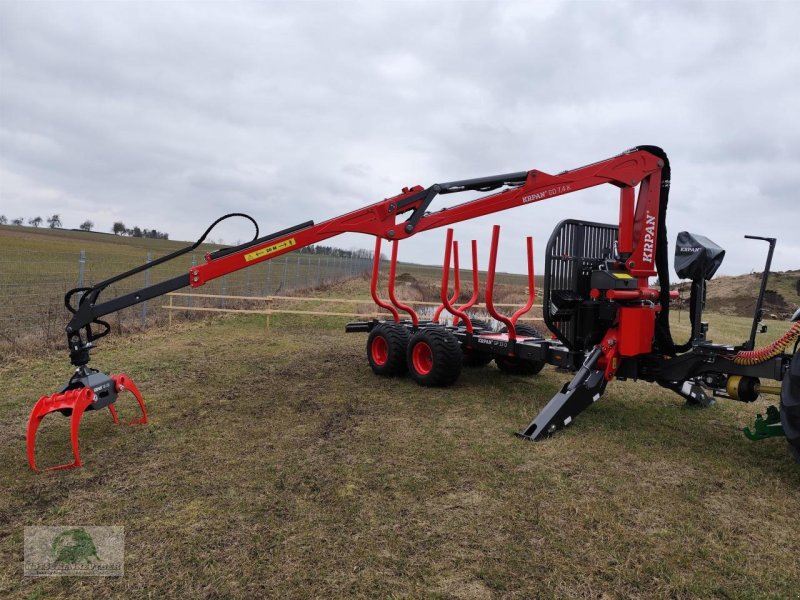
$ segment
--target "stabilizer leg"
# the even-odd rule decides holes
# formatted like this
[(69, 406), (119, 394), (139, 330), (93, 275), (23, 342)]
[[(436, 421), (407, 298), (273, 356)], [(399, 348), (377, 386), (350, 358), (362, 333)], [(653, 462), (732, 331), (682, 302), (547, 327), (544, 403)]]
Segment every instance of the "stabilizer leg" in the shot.
[(556, 394), (531, 423), (523, 430), (517, 433), (518, 436), (534, 441), (542, 439), (570, 424), (575, 417), (603, 395), (607, 382), (604, 371), (593, 368), (602, 354), (602, 349), (598, 345), (589, 355), (570, 383), (564, 385), (560, 392)]

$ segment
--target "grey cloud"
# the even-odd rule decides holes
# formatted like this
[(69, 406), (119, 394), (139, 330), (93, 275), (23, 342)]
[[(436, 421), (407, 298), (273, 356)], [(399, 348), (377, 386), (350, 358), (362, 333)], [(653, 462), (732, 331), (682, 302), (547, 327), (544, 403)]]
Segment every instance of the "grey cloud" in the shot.
[[(499, 3), (23, 2), (0, 2), (0, 213), (22, 202), (33, 212), (60, 212), (68, 225), (92, 216), (105, 229), (116, 219), (162, 228), (179, 238), (192, 239), (224, 211), (251, 211), (268, 231), (310, 218), (320, 221), (398, 192), (403, 186), (533, 168), (556, 172), (605, 158), (639, 143), (661, 144), (673, 160), (673, 195), (669, 225), (672, 238), (682, 228), (704, 233), (730, 250), (722, 272), (735, 273), (756, 268), (760, 260), (741, 243), (742, 233), (767, 233), (780, 238), (776, 268), (798, 268), (796, 229), (799, 126), (794, 116), (800, 103), (800, 48), (794, 30), (800, 11), (793, 3), (503, 2)], [(487, 244), (491, 223), (504, 225), (504, 270), (523, 269), (523, 235), (535, 234), (539, 256), (554, 223), (569, 216), (611, 222), (616, 214), (616, 193), (612, 189), (592, 191), (460, 225), (456, 232)], [(441, 231), (404, 243), (403, 257), (430, 262), (441, 253)], [(371, 247), (372, 239), (348, 236), (341, 244)]]

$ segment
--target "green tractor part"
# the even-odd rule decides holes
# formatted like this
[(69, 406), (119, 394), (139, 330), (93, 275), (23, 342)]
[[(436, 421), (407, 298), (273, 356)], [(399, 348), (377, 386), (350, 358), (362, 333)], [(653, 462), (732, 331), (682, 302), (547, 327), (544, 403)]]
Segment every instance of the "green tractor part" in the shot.
[(784, 437), (785, 433), (781, 422), (779, 410), (773, 405), (767, 408), (766, 419), (760, 414), (757, 415), (754, 425), (754, 432), (748, 426), (743, 429), (745, 436), (752, 441), (757, 441), (772, 437)]

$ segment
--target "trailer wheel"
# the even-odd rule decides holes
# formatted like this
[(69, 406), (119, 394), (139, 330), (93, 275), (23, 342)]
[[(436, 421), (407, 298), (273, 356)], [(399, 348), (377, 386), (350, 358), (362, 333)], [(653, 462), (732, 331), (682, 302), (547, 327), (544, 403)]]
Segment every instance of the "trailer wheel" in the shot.
[(489, 353), (472, 348), (462, 348), (462, 353), (463, 357), (462, 362), (463, 366), (472, 368), (475, 367), (481, 367), (488, 364), (493, 360), (493, 356)]
[(367, 355), (370, 366), (375, 374), (383, 376), (393, 376), (405, 374), (407, 370), (406, 353), (410, 335), (406, 327), (395, 323), (381, 323), (371, 330), (367, 340)]
[(789, 369), (785, 375), (782, 385), (780, 400), (780, 411), (781, 423), (789, 445), (790, 452), (796, 461), (800, 464), (800, 354), (795, 353)]
[[(462, 353), (463, 357), (462, 362), (463, 366), (472, 368), (485, 366), (492, 361), (493, 357), (490, 353), (479, 350), (475, 348), (467, 348), (462, 346)], [(491, 330), (491, 326), (487, 321), (478, 319), (472, 319), (471, 322), (474, 329), (478, 329)]]
[(445, 387), (450, 385), (459, 377), (462, 364), (462, 354), (459, 342), (452, 333), (442, 328), (427, 328), (419, 331), (412, 336), (409, 342), (407, 352), (407, 363), (411, 377), (420, 385), (432, 387)]
[[(524, 376), (532, 376), (537, 374), (542, 370), (545, 365), (545, 361), (537, 361), (509, 356), (497, 356), (494, 360), (499, 370), (504, 373), (511, 375)], [(542, 337), (540, 333), (533, 327), (528, 325), (516, 325), (516, 333), (521, 336)], [(500, 329), (500, 333), (507, 333), (507, 326)]]

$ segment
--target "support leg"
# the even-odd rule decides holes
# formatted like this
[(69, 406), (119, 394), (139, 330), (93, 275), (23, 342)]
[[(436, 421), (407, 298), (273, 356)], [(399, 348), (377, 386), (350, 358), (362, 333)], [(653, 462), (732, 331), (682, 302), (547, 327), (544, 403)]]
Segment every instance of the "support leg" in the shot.
[(557, 393), (537, 416), (525, 429), (517, 433), (518, 436), (534, 441), (542, 439), (570, 424), (576, 416), (601, 397), (605, 389), (607, 382), (603, 369), (595, 369), (596, 364), (602, 353), (602, 349), (598, 345), (589, 355), (570, 383), (564, 385), (561, 391)]

